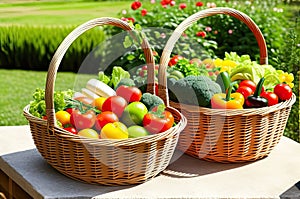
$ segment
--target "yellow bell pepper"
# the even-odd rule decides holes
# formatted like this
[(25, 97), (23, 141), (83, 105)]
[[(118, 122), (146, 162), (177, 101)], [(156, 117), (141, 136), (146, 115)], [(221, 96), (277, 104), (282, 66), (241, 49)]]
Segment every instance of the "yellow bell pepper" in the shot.
[(226, 94), (224, 93), (213, 94), (211, 101), (211, 105), (213, 109), (243, 109), (244, 99), (243, 95), (240, 93), (231, 93), (232, 89), (232, 84), (231, 84)]

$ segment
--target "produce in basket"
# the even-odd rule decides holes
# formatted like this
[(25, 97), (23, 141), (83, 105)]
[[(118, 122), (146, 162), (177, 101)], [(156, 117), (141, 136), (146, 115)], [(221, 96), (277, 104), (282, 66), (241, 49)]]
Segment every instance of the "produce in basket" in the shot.
[[(137, 87), (133, 86), (119, 85), (115, 91), (105, 83), (95, 79), (90, 79), (85, 86), (88, 88), (83, 88), (80, 96), (75, 98), (71, 95), (75, 91), (69, 91), (55, 92), (56, 97), (54, 100), (55, 104), (61, 103), (57, 108), (56, 117), (58, 125), (71, 133), (90, 138), (113, 139), (123, 139), (149, 135), (163, 132), (171, 128), (174, 124), (174, 116), (168, 111), (166, 111), (163, 100), (157, 96), (149, 93), (142, 93)], [(44, 90), (37, 89), (33, 96), (35, 100), (31, 102), (30, 112), (40, 117), (45, 117), (44, 94)], [(121, 79), (115, 82), (117, 86), (121, 80)], [(127, 82), (130, 82), (127, 77)]]
[[(218, 58), (214, 60), (201, 60), (197, 58), (189, 60), (181, 56), (175, 55), (170, 60), (168, 70), (168, 85), (171, 101), (192, 105), (217, 109), (231, 109), (254, 108), (269, 106), (275, 105), (282, 101), (292, 98), (293, 74), (289, 74), (281, 70), (277, 70), (270, 65), (261, 65), (251, 60), (249, 55), (238, 56), (235, 52), (225, 53), (225, 59)], [(240, 98), (242, 93), (241, 106), (237, 104), (233, 106), (229, 105), (236, 102), (235, 98)], [(199, 60), (195, 63), (195, 59)], [(259, 101), (262, 103), (254, 103)], [(231, 84), (231, 89), (228, 88)]]
[[(187, 125), (180, 135), (177, 148), (194, 157), (211, 161), (224, 162), (241, 162), (257, 160), (267, 156), (274, 147), (279, 141), (283, 133), (292, 106), (296, 100), (296, 96), (292, 94), (291, 98), (269, 107), (234, 109), (216, 109), (208, 107), (202, 107), (197, 103), (188, 105), (181, 102), (176, 102), (170, 97), (170, 105), (174, 107), (185, 115), (188, 121)], [(268, 64), (268, 56), (267, 45), (262, 33), (259, 28), (249, 16), (237, 10), (230, 8), (219, 7), (200, 11), (190, 16), (180, 23), (169, 38), (162, 53), (160, 64), (158, 80), (161, 88), (169, 88), (171, 78), (168, 80), (165, 74), (169, 69), (168, 63), (175, 45), (181, 35), (195, 22), (203, 18), (219, 14), (225, 14), (235, 18), (244, 23), (253, 33), (258, 45), (260, 54), (260, 65), (252, 61), (248, 55), (237, 56), (237, 53), (226, 53), (224, 59), (217, 59), (206, 69), (215, 71), (209, 71), (209, 76), (214, 80), (213, 74), (218, 75), (223, 72), (227, 72), (230, 79), (223, 85), (228, 85), (232, 84), (232, 89), (233, 93), (239, 92), (245, 99), (254, 94), (254, 90), (249, 87), (238, 87), (243, 81), (247, 80), (252, 81), (256, 86), (262, 77), (265, 77), (264, 86), (266, 92), (272, 92), (277, 85), (284, 82), (293, 88), (293, 76), (283, 71), (279, 71)], [(228, 93), (228, 89), (223, 88), (220, 93)], [(202, 59), (198, 63), (203, 63)], [(224, 80), (220, 76), (219, 79)]]
[[(95, 129), (91, 128), (83, 129), (75, 129), (72, 126), (62, 129), (62, 124), (56, 124), (56, 98), (54, 92), (54, 85), (57, 71), (62, 60), (69, 46), (81, 35), (88, 30), (98, 26), (107, 25), (112, 25), (121, 28), (135, 38), (137, 34), (130, 34), (136, 32), (133, 26), (122, 20), (108, 17), (104, 17), (91, 20), (79, 26), (66, 37), (59, 46), (52, 59), (49, 66), (46, 83), (45, 94), (41, 95), (40, 99), (32, 103), (34, 106), (33, 112), (37, 111), (40, 117), (36, 117), (29, 113), (30, 106), (28, 104), (24, 109), (24, 115), (29, 122), (33, 140), (37, 148), (40, 153), (50, 165), (65, 175), (75, 179), (89, 183), (109, 185), (121, 185), (136, 184), (144, 182), (153, 178), (165, 169), (169, 164), (178, 140), (179, 134), (186, 125), (186, 118), (175, 109), (167, 105), (166, 110), (170, 111), (174, 117), (177, 125), (164, 132), (150, 135), (141, 131), (142, 126), (135, 128), (136, 126), (131, 127), (129, 132), (127, 127), (120, 130), (114, 127), (121, 127), (120, 123), (112, 122), (106, 124), (101, 130), (97, 130), (95, 135)], [(97, 115), (103, 111), (103, 106), (106, 100), (112, 96), (104, 97), (92, 90), (86, 88), (78, 92), (74, 92), (74, 99), (63, 96), (61, 101), (64, 100), (59, 107), (63, 109), (71, 115), (76, 109), (80, 109), (82, 115), (91, 110)], [(129, 73), (119, 68), (114, 68), (110, 76), (101, 72), (100, 74), (104, 84), (109, 84), (115, 90), (122, 79), (129, 78)], [(147, 40), (144, 37), (138, 40), (137, 45), (142, 45), (145, 57), (145, 63), (149, 66), (154, 66), (154, 61), (151, 49)], [(154, 81), (153, 68), (148, 68), (147, 92), (155, 94), (153, 85)], [(79, 135), (86, 134), (92, 137), (99, 138), (99, 132), (100, 136), (119, 139), (98, 139), (85, 138)], [(45, 111), (47, 116), (46, 120), (40, 119), (45, 115)], [(124, 133), (124, 129), (128, 131), (128, 135)], [(165, 101), (165, 95), (160, 95)], [(73, 106), (65, 107), (69, 103)], [(107, 124), (112, 124), (105, 129)], [(65, 131), (68, 128), (71, 132)], [(113, 134), (113, 130), (118, 132)]]
[(209, 78), (205, 76), (194, 76), (190, 75), (176, 81), (171, 80), (170, 82), (174, 81), (173, 82), (173, 84), (171, 83), (169, 85), (170, 92), (170, 96), (172, 100), (187, 104), (203, 106), (204, 107), (209, 107), (210, 105), (210, 101), (213, 95), (221, 92), (221, 89), (219, 85)]

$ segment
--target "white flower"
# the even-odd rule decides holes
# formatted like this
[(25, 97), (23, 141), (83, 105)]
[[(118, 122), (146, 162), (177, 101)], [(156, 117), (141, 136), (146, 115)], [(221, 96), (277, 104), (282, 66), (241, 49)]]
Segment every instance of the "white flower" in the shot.
[(251, 2), (249, 1), (245, 1), (245, 5), (251, 5)]

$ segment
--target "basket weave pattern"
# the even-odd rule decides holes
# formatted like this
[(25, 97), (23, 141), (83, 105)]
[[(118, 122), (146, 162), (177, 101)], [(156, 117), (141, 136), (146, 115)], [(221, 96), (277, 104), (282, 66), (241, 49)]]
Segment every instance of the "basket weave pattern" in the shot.
[[(158, 134), (135, 138), (131, 138), (119, 140), (101, 139), (91, 139), (71, 134), (55, 125), (55, 112), (53, 102), (54, 83), (58, 67), (67, 49), (76, 38), (86, 31), (96, 26), (107, 25), (113, 25), (121, 28), (125, 30), (132, 30), (128, 23), (118, 19), (110, 18), (98, 18), (81, 25), (68, 35), (58, 48), (50, 64), (47, 77), (45, 96), (47, 117), (47, 121), (33, 116), (29, 112), (29, 105), (25, 107), (23, 113), (29, 123), (34, 142), (38, 150), (47, 162), (61, 173), (74, 179), (90, 183), (109, 185), (120, 185), (141, 183), (150, 179), (156, 176), (168, 166), (178, 141), (179, 134), (186, 125), (186, 119), (182, 114), (172, 107), (166, 107), (173, 115), (177, 125), (166, 131)], [(154, 89), (154, 63), (151, 49), (145, 39), (142, 44), (148, 67), (148, 78), (147, 91), (153, 93)]]
[[(188, 122), (186, 127), (180, 135), (178, 144), (178, 148), (191, 156), (211, 161), (224, 162), (236, 162), (253, 161), (267, 156), (279, 141), (283, 133), (290, 111), (291, 107), (295, 102), (296, 98), (294, 94), (291, 99), (273, 106), (256, 109), (230, 110), (224, 110), (204, 108), (197, 106), (186, 105), (170, 101), (170, 105), (180, 111), (187, 118)], [(175, 44), (186, 29), (192, 24), (202, 18), (212, 16), (218, 14), (224, 14), (232, 16), (240, 20), (246, 24), (253, 33), (257, 41), (260, 52), (260, 64), (267, 64), (268, 62), (266, 43), (260, 30), (250, 17), (239, 11), (229, 8), (218, 7), (200, 11), (189, 17), (179, 25), (169, 39), (163, 51), (160, 62), (159, 75), (158, 79), (160, 86), (160, 94), (166, 96), (166, 102), (169, 103), (168, 97), (166, 73), (170, 56)]]
[[(184, 121), (179, 123), (177, 128), (173, 128), (160, 134), (140, 138), (121, 140), (116, 141), (112, 140), (94, 140), (72, 135), (55, 126), (55, 135), (47, 128), (47, 122), (41, 119), (36, 118), (29, 114), (29, 105), (24, 110), (24, 115), (29, 121), (31, 131), (34, 142), (39, 152), (49, 164), (62, 173), (72, 178), (90, 183), (94, 183), (110, 185), (120, 185), (141, 183), (154, 177), (167, 167), (172, 156), (178, 140), (179, 131), (184, 128)], [(176, 121), (180, 122), (180, 116), (176, 110), (171, 108), (169, 109), (176, 117)]]
[[(180, 135), (178, 144), (178, 148), (188, 154), (194, 157), (212, 161), (223, 162), (240, 162), (257, 160), (267, 156), (279, 141), (284, 131), (291, 107), (294, 102), (295, 96), (293, 96), (293, 99), (283, 104), (275, 110), (267, 114), (255, 113), (255, 109), (250, 111), (254, 112), (250, 115), (246, 113), (238, 113), (234, 115), (228, 110), (217, 113), (218, 112), (213, 113), (210, 109), (204, 108), (200, 108), (200, 111), (195, 112), (192, 106), (181, 105), (174, 102), (170, 102), (171, 106), (180, 110), (187, 117), (189, 122), (184, 130)], [(229, 111), (231, 115), (226, 115)]]

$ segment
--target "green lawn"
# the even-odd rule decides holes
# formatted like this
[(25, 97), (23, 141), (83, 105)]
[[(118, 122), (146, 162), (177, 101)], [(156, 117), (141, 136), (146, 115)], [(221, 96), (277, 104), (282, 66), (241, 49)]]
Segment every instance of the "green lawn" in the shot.
[(89, 1), (89, 2), (81, 0), (57, 1), (23, 1), (21, 2), (13, 0), (13, 1), (0, 1), (0, 25), (16, 24), (20, 24), (51, 25), (56, 24), (60, 25), (65, 24), (80, 24), (94, 18), (101, 17), (117, 17), (117, 14), (122, 10), (130, 7), (130, 1)]
[[(1, 93), (0, 104), (0, 126), (24, 125), (27, 124), (27, 121), (22, 114), (23, 109), (32, 99), (32, 95), (36, 88), (45, 88), (46, 78), (47, 72), (28, 71), (20, 70), (8, 70), (0, 69), (0, 89)], [(79, 90), (76, 88), (82, 88), (88, 79), (94, 76), (89, 75), (78, 75), (73, 73), (63, 72), (58, 72), (55, 84), (55, 90), (65, 90), (70, 89)], [(77, 83), (81, 81), (81, 84)]]
[[(66, 1), (44, 0), (43, 1), (33, 0), (22, 1), (18, 0), (0, 0), (0, 25), (20, 24), (23, 25), (38, 25), (42, 26), (53, 25), (76, 25), (81, 24), (91, 19), (99, 17), (117, 17), (117, 15), (122, 9), (130, 8), (130, 1), (98, 1), (70, 0)], [(0, 126), (21, 125), (27, 124), (27, 121), (22, 114), (23, 108), (29, 103), (36, 88), (44, 88), (45, 86), (47, 72), (28, 71), (20, 70), (8, 70), (0, 69), (0, 122)], [(57, 77), (55, 90), (61, 90), (81, 88), (84, 87), (77, 84), (78, 78), (82, 76), (73, 73), (59, 72)], [(90, 76), (83, 75), (83, 78), (87, 80)], [(83, 80), (82, 83), (87, 82)]]

